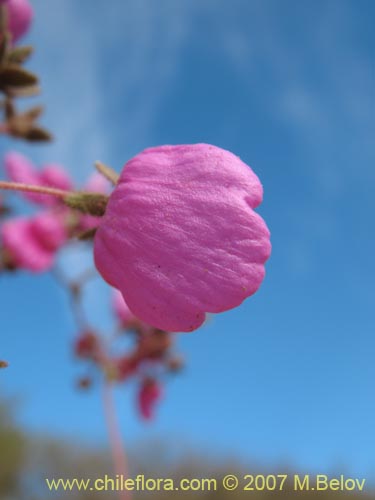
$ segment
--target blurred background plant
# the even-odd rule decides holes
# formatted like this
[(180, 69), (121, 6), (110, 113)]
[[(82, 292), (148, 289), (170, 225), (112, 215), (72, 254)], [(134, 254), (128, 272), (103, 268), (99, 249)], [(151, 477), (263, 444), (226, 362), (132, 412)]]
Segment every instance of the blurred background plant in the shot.
[(27, 33), (32, 20), (33, 12), (31, 5), (27, 0), (7, 0), (0, 3), (0, 91), (3, 95), (0, 106), (4, 116), (0, 126), (0, 133), (31, 142), (43, 142), (52, 140), (51, 134), (37, 122), (44, 109), (40, 106), (34, 106), (21, 112), (17, 112), (15, 102), (16, 98), (32, 97), (40, 93), (38, 76), (23, 67), (33, 52), (33, 48), (29, 46), (15, 45), (18, 40)]
[[(53, 492), (48, 491), (44, 478), (78, 478), (95, 480), (107, 474), (112, 477), (111, 460), (104, 449), (90, 447), (88, 444), (65, 441), (46, 435), (37, 435), (27, 434), (17, 425), (14, 412), (16, 406), (10, 401), (1, 401), (0, 409), (0, 499), (5, 500), (41, 500), (67, 498), (74, 500), (93, 500), (99, 498), (116, 498), (115, 492)], [(279, 466), (277, 470), (267, 470), (250, 462), (247, 467), (240, 459), (212, 456), (204, 452), (191, 450), (181, 455), (181, 450), (169, 442), (155, 442), (139, 443), (130, 454), (131, 460), (131, 474), (134, 478), (138, 473), (150, 478), (172, 478), (177, 481), (183, 478), (193, 479), (202, 478), (217, 478), (218, 482), (228, 473), (235, 474), (240, 477), (250, 473), (263, 474), (286, 473), (290, 475), (294, 473), (291, 467)], [(327, 500), (331, 499), (342, 500), (374, 500), (375, 493), (369, 490), (365, 493), (317, 492), (292, 492), (290, 485), (286, 485), (284, 492), (272, 492), (226, 491), (219, 485), (217, 491), (187, 492), (178, 492), (178, 498), (232, 500), (253, 498), (257, 500), (299, 498)], [(158, 500), (176, 498), (176, 492), (152, 492), (134, 493), (134, 499), (148, 498)]]

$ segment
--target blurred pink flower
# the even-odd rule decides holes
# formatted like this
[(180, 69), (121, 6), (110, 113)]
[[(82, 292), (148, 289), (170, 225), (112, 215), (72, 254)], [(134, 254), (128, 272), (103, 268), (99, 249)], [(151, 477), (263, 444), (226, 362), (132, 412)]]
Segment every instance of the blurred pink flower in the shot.
[(116, 377), (117, 381), (121, 382), (136, 374), (142, 360), (136, 353), (128, 355), (124, 355), (114, 360), (113, 359), (116, 370)]
[(79, 335), (74, 344), (74, 351), (77, 357), (85, 359), (92, 359), (97, 360), (100, 356), (101, 348), (100, 341), (98, 337), (94, 332), (90, 331), (84, 331)]
[(33, 18), (33, 10), (31, 4), (28, 0), (7, 0), (6, 2), (2, 1), (7, 7), (9, 19), (8, 20), (8, 24), (9, 30), (12, 36), (12, 41), (15, 42), (19, 40), (23, 36), (24, 36), (29, 29)]
[(111, 186), (110, 182), (101, 174), (98, 172), (94, 172), (89, 178), (83, 188), (84, 191), (103, 194), (108, 194), (110, 190)]
[(13, 264), (19, 268), (27, 269), (34, 272), (40, 272), (48, 270), (53, 264), (54, 258), (57, 251), (65, 242), (67, 237), (67, 233), (62, 219), (58, 215), (46, 212), (29, 218), (12, 218), (3, 223), (0, 230), (1, 241), (3, 248), (11, 259)]
[(197, 145), (165, 146), (147, 149), (129, 161), (121, 173), (119, 181), (110, 197), (106, 212), (101, 221), (93, 243), (96, 266), (105, 280), (121, 291), (131, 311), (144, 322), (160, 329), (172, 332), (196, 330), (204, 321), (206, 312), (222, 312), (240, 305), (244, 299), (256, 292), (265, 276), (264, 264), (271, 252), (270, 234), (265, 222), (254, 210), (262, 201), (263, 190), (260, 181), (253, 171), (235, 155), (212, 145), (196, 144)]
[[(72, 183), (68, 175), (62, 167), (54, 164), (47, 164), (43, 169), (39, 170), (23, 155), (17, 152), (8, 152), (4, 158), (4, 164), (7, 175), (11, 181), (21, 183), (48, 187), (52, 187), (68, 191), (72, 189)], [(61, 204), (61, 200), (52, 196), (33, 193), (21, 193), (25, 198), (35, 203), (46, 206), (51, 206)]]
[(138, 395), (138, 405), (140, 413), (144, 420), (149, 420), (153, 418), (154, 414), (155, 406), (162, 396), (162, 388), (160, 384), (157, 380), (151, 379), (144, 379), (141, 384)]

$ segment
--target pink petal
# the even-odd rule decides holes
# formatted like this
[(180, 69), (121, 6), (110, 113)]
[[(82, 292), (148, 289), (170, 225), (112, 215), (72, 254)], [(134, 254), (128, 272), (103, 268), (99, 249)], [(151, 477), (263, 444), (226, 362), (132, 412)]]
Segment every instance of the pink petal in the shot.
[[(56, 165), (46, 165), (43, 170), (37, 170), (35, 166), (23, 155), (17, 152), (10, 152), (4, 156), (4, 164), (7, 175), (11, 181), (27, 184), (41, 186), (52, 187), (69, 191), (72, 187), (72, 183), (69, 177), (63, 169), (63, 168)], [(33, 193), (22, 193), (23, 196), (30, 201), (45, 206), (51, 206), (61, 204), (61, 200), (55, 197), (51, 196)]]
[(40, 172), (40, 181), (43, 186), (52, 187), (60, 189), (69, 191), (73, 188), (73, 184), (69, 176), (62, 166), (54, 164), (46, 164)]
[(20, 183), (29, 184), (39, 184), (39, 176), (37, 172), (33, 163), (29, 161), (29, 159), (23, 155), (14, 151), (12, 151), (7, 153), (4, 157), (4, 163), (5, 171), (7, 175), (11, 181)]
[(102, 175), (98, 172), (94, 172), (89, 178), (83, 189), (84, 191), (103, 194), (108, 194), (110, 191), (111, 185), (107, 179)]
[(197, 144), (180, 146), (164, 146), (145, 150), (127, 163), (113, 192), (95, 238), (94, 249), (96, 265), (105, 280), (121, 291), (131, 311), (144, 322), (160, 329), (172, 332), (194, 330), (204, 322), (206, 312), (218, 313), (235, 307), (259, 288), (265, 274), (264, 265), (270, 254), (270, 233), (263, 219), (252, 210), (262, 201), (262, 186), (253, 171), (232, 153), (211, 145)]
[(120, 291), (114, 289), (113, 293), (113, 297), (112, 301), (113, 305), (113, 309), (118, 319), (124, 326), (124, 327), (128, 327), (134, 325), (137, 321), (137, 319), (127, 306)]
[(8, 17), (9, 15), (8, 24), (9, 30), (11, 33), (13, 42), (15, 42), (20, 38), (25, 35), (29, 28), (31, 24), (33, 17), (33, 10), (29, 0), (8, 0), (6, 4), (8, 11)]
[(153, 328), (149, 325), (144, 323), (135, 316), (130, 310), (123, 298), (122, 294), (118, 289), (113, 291), (112, 301), (113, 309), (116, 316), (120, 322), (124, 329), (129, 329), (136, 328), (140, 330), (144, 333), (149, 333)]
[(64, 220), (60, 214), (49, 212), (45, 212), (37, 215), (30, 221), (32, 234), (41, 247), (53, 253), (57, 251), (66, 241), (68, 237), (66, 228), (64, 224)]
[(12, 258), (13, 262), (17, 267), (27, 269), (34, 272), (41, 272), (50, 268), (53, 263), (54, 254), (40, 246), (34, 237), (30, 219), (21, 218), (7, 220), (1, 227), (0, 230), (2, 245)]
[(80, 214), (79, 225), (79, 231), (85, 232), (98, 227), (100, 222), (100, 217), (95, 216), (86, 214), (82, 214), (81, 216)]
[(141, 415), (145, 420), (149, 420), (153, 418), (154, 414), (155, 406), (162, 396), (162, 388), (159, 383), (155, 380), (147, 380), (142, 381), (142, 383), (138, 395), (138, 402), (139, 410)]

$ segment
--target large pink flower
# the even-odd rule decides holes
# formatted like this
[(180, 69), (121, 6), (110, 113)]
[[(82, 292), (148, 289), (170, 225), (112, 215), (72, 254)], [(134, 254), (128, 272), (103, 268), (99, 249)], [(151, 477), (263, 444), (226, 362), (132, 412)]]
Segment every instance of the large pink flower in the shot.
[(144, 322), (166, 331), (193, 331), (204, 322), (206, 312), (218, 313), (235, 307), (259, 288), (265, 274), (264, 265), (270, 254), (270, 233), (264, 221), (254, 210), (261, 202), (263, 191), (260, 181), (251, 169), (232, 153), (211, 145), (165, 146), (147, 149), (129, 161), (122, 172), (118, 183), (110, 197), (106, 212), (95, 237), (94, 248), (96, 266), (105, 280), (121, 291), (131, 311)]
[(40, 272), (48, 270), (52, 267), (57, 250), (64, 244), (67, 238), (67, 233), (62, 218), (56, 214), (45, 212), (29, 218), (12, 218), (3, 223), (0, 229), (1, 242), (4, 249), (16, 267), (26, 269), (35, 272)]
[(12, 41), (15, 42), (20, 38), (25, 35), (29, 28), (31, 24), (33, 17), (33, 10), (29, 0), (7, 0), (6, 2), (2, 1), (7, 7), (9, 19), (8, 20), (8, 24), (9, 30), (12, 36)]
[[(66, 190), (72, 189), (72, 183), (70, 178), (63, 168), (55, 164), (51, 164), (45, 165), (43, 169), (38, 170), (31, 161), (23, 155), (17, 152), (8, 152), (4, 158), (4, 164), (6, 172), (10, 180), (16, 182), (47, 187), (51, 187)], [(59, 199), (48, 195), (32, 193), (23, 193), (23, 196), (30, 201), (45, 206), (51, 206), (62, 203)]]

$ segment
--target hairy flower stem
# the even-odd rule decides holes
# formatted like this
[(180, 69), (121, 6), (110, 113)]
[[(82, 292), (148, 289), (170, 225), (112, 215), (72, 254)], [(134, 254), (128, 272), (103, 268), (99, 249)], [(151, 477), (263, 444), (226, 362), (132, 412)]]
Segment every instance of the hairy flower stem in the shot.
[[(109, 382), (105, 381), (103, 387), (102, 395), (103, 397), (103, 404), (106, 420), (109, 438), (112, 454), (115, 472), (120, 478), (121, 476), (126, 480), (129, 476), (128, 463), (124, 447), (122, 443), (122, 439), (113, 395), (113, 390)], [(125, 490), (123, 491), (119, 491), (119, 500), (132, 500), (131, 491)]]
[(31, 185), (20, 183), (10, 182), (4, 181), (0, 181), (0, 189), (35, 193), (49, 195), (64, 199), (67, 195), (72, 194), (72, 192), (64, 190), (53, 188), (48, 187)]
[(30, 185), (21, 183), (10, 182), (4, 181), (0, 181), (0, 189), (35, 193), (53, 196), (61, 199), (66, 206), (86, 214), (90, 214), (96, 216), (100, 216), (104, 215), (108, 200), (108, 197), (102, 194), (80, 191), (69, 191), (43, 186)]

